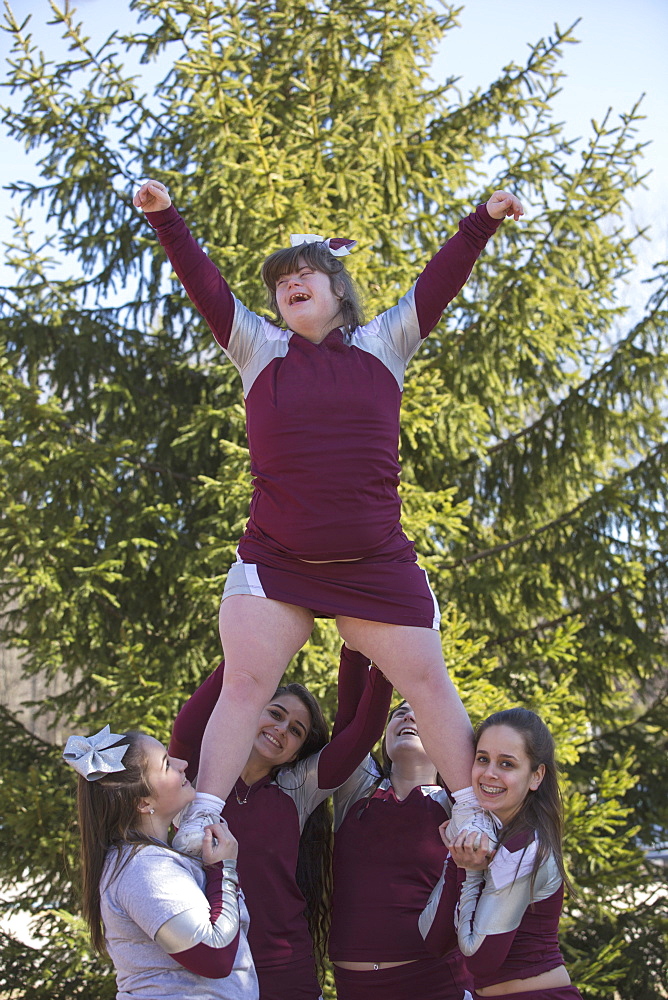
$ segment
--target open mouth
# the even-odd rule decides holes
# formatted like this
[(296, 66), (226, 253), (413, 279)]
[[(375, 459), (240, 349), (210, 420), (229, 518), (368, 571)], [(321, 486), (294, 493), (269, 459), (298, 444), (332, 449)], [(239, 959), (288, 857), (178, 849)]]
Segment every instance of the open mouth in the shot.
[(505, 789), (485, 785), (481, 783), (479, 787), (485, 794), (492, 795), (497, 795), (503, 792)]
[(261, 734), (274, 746), (279, 749), (283, 749), (280, 743), (276, 738), (265, 732)]
[(400, 736), (407, 735), (411, 735), (417, 737), (419, 736), (417, 729), (413, 727), (405, 727), (400, 730), (398, 735)]
[(295, 293), (289, 297), (288, 304), (291, 305), (300, 302), (308, 301), (311, 297), (305, 293)]

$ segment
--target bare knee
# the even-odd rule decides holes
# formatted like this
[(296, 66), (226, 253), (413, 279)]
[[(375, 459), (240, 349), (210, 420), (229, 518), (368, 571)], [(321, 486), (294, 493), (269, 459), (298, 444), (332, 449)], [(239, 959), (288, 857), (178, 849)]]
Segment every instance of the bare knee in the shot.
[(283, 671), (279, 675), (277, 680), (270, 672), (259, 668), (245, 666), (236, 668), (227, 664), (220, 699), (228, 704), (233, 702), (241, 706), (255, 706), (261, 710), (274, 693)]
[(398, 657), (390, 651), (382, 651), (386, 654), (373, 657), (375, 663), (393, 685), (415, 708), (418, 703), (424, 704), (450, 695), (455, 690), (442, 656), (417, 657), (408, 655)]
[(437, 663), (420, 663), (412, 665), (405, 673), (400, 669), (398, 679), (404, 687), (408, 687), (417, 694), (422, 694), (426, 697), (431, 697), (438, 691), (452, 684), (444, 662)]

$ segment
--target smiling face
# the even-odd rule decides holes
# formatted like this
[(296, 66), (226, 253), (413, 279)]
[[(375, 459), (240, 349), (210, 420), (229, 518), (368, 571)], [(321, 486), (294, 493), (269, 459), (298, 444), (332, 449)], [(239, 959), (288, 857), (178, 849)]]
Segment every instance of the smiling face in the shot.
[(412, 708), (407, 702), (403, 702), (393, 713), (386, 727), (385, 740), (386, 754), (394, 764), (402, 757), (417, 758), (429, 762), (420, 738)]
[(477, 744), (472, 772), (472, 784), (480, 805), (493, 812), (505, 826), (518, 811), (527, 796), (540, 786), (546, 767), (541, 763), (534, 772), (526, 750), (523, 735), (508, 725), (493, 725), (484, 730)]
[(260, 758), (267, 766), (267, 771), (277, 766), (283, 766), (295, 760), (311, 728), (311, 720), (309, 710), (299, 697), (288, 692), (280, 694), (265, 707), (260, 717), (258, 731), (253, 746), (252, 756), (256, 759)]
[(343, 323), (340, 301), (333, 292), (330, 276), (309, 266), (300, 258), (297, 263), (297, 269), (290, 273), (280, 275), (276, 281), (275, 296), (279, 311), (288, 328), (314, 343), (320, 343), (330, 331)]
[(157, 817), (168, 824), (195, 796), (195, 791), (185, 775), (187, 761), (170, 756), (162, 743), (149, 736), (143, 736), (143, 747), (147, 762), (145, 773), (146, 779), (151, 788), (151, 793), (144, 801), (155, 810)]

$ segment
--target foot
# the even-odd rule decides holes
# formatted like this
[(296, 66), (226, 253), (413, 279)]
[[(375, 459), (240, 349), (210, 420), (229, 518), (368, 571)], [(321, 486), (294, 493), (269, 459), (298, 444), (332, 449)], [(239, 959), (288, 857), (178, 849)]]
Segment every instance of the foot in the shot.
[(176, 818), (175, 824), (178, 828), (171, 845), (176, 849), (191, 856), (201, 856), (204, 833), (205, 827), (221, 822), (220, 811), (216, 810), (215, 806), (209, 803), (201, 803), (194, 799)]
[(497, 830), (502, 824), (493, 813), (483, 809), (477, 801), (454, 802), (451, 819), (448, 824), (446, 836), (449, 845), (464, 831), (469, 832), (475, 831), (480, 835), (474, 840), (473, 848), (479, 847), (483, 833), (489, 838), (489, 852), (495, 849), (497, 841)]

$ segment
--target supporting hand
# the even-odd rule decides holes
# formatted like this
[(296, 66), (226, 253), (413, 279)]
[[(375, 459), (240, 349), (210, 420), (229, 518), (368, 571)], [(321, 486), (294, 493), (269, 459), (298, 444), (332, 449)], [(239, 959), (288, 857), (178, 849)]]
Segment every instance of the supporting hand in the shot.
[(220, 823), (216, 823), (206, 827), (204, 832), (202, 848), (202, 858), (205, 864), (211, 865), (221, 861), (236, 859), (238, 854), (238, 843), (231, 833), (225, 820), (221, 819)]
[(490, 851), (489, 839), (486, 834), (481, 834), (477, 831), (463, 831), (451, 844), (447, 844), (447, 832), (442, 828), (448, 825), (443, 824), (439, 831), (444, 842), (449, 848), (451, 856), (458, 867), (481, 871), (488, 867), (496, 851)]

